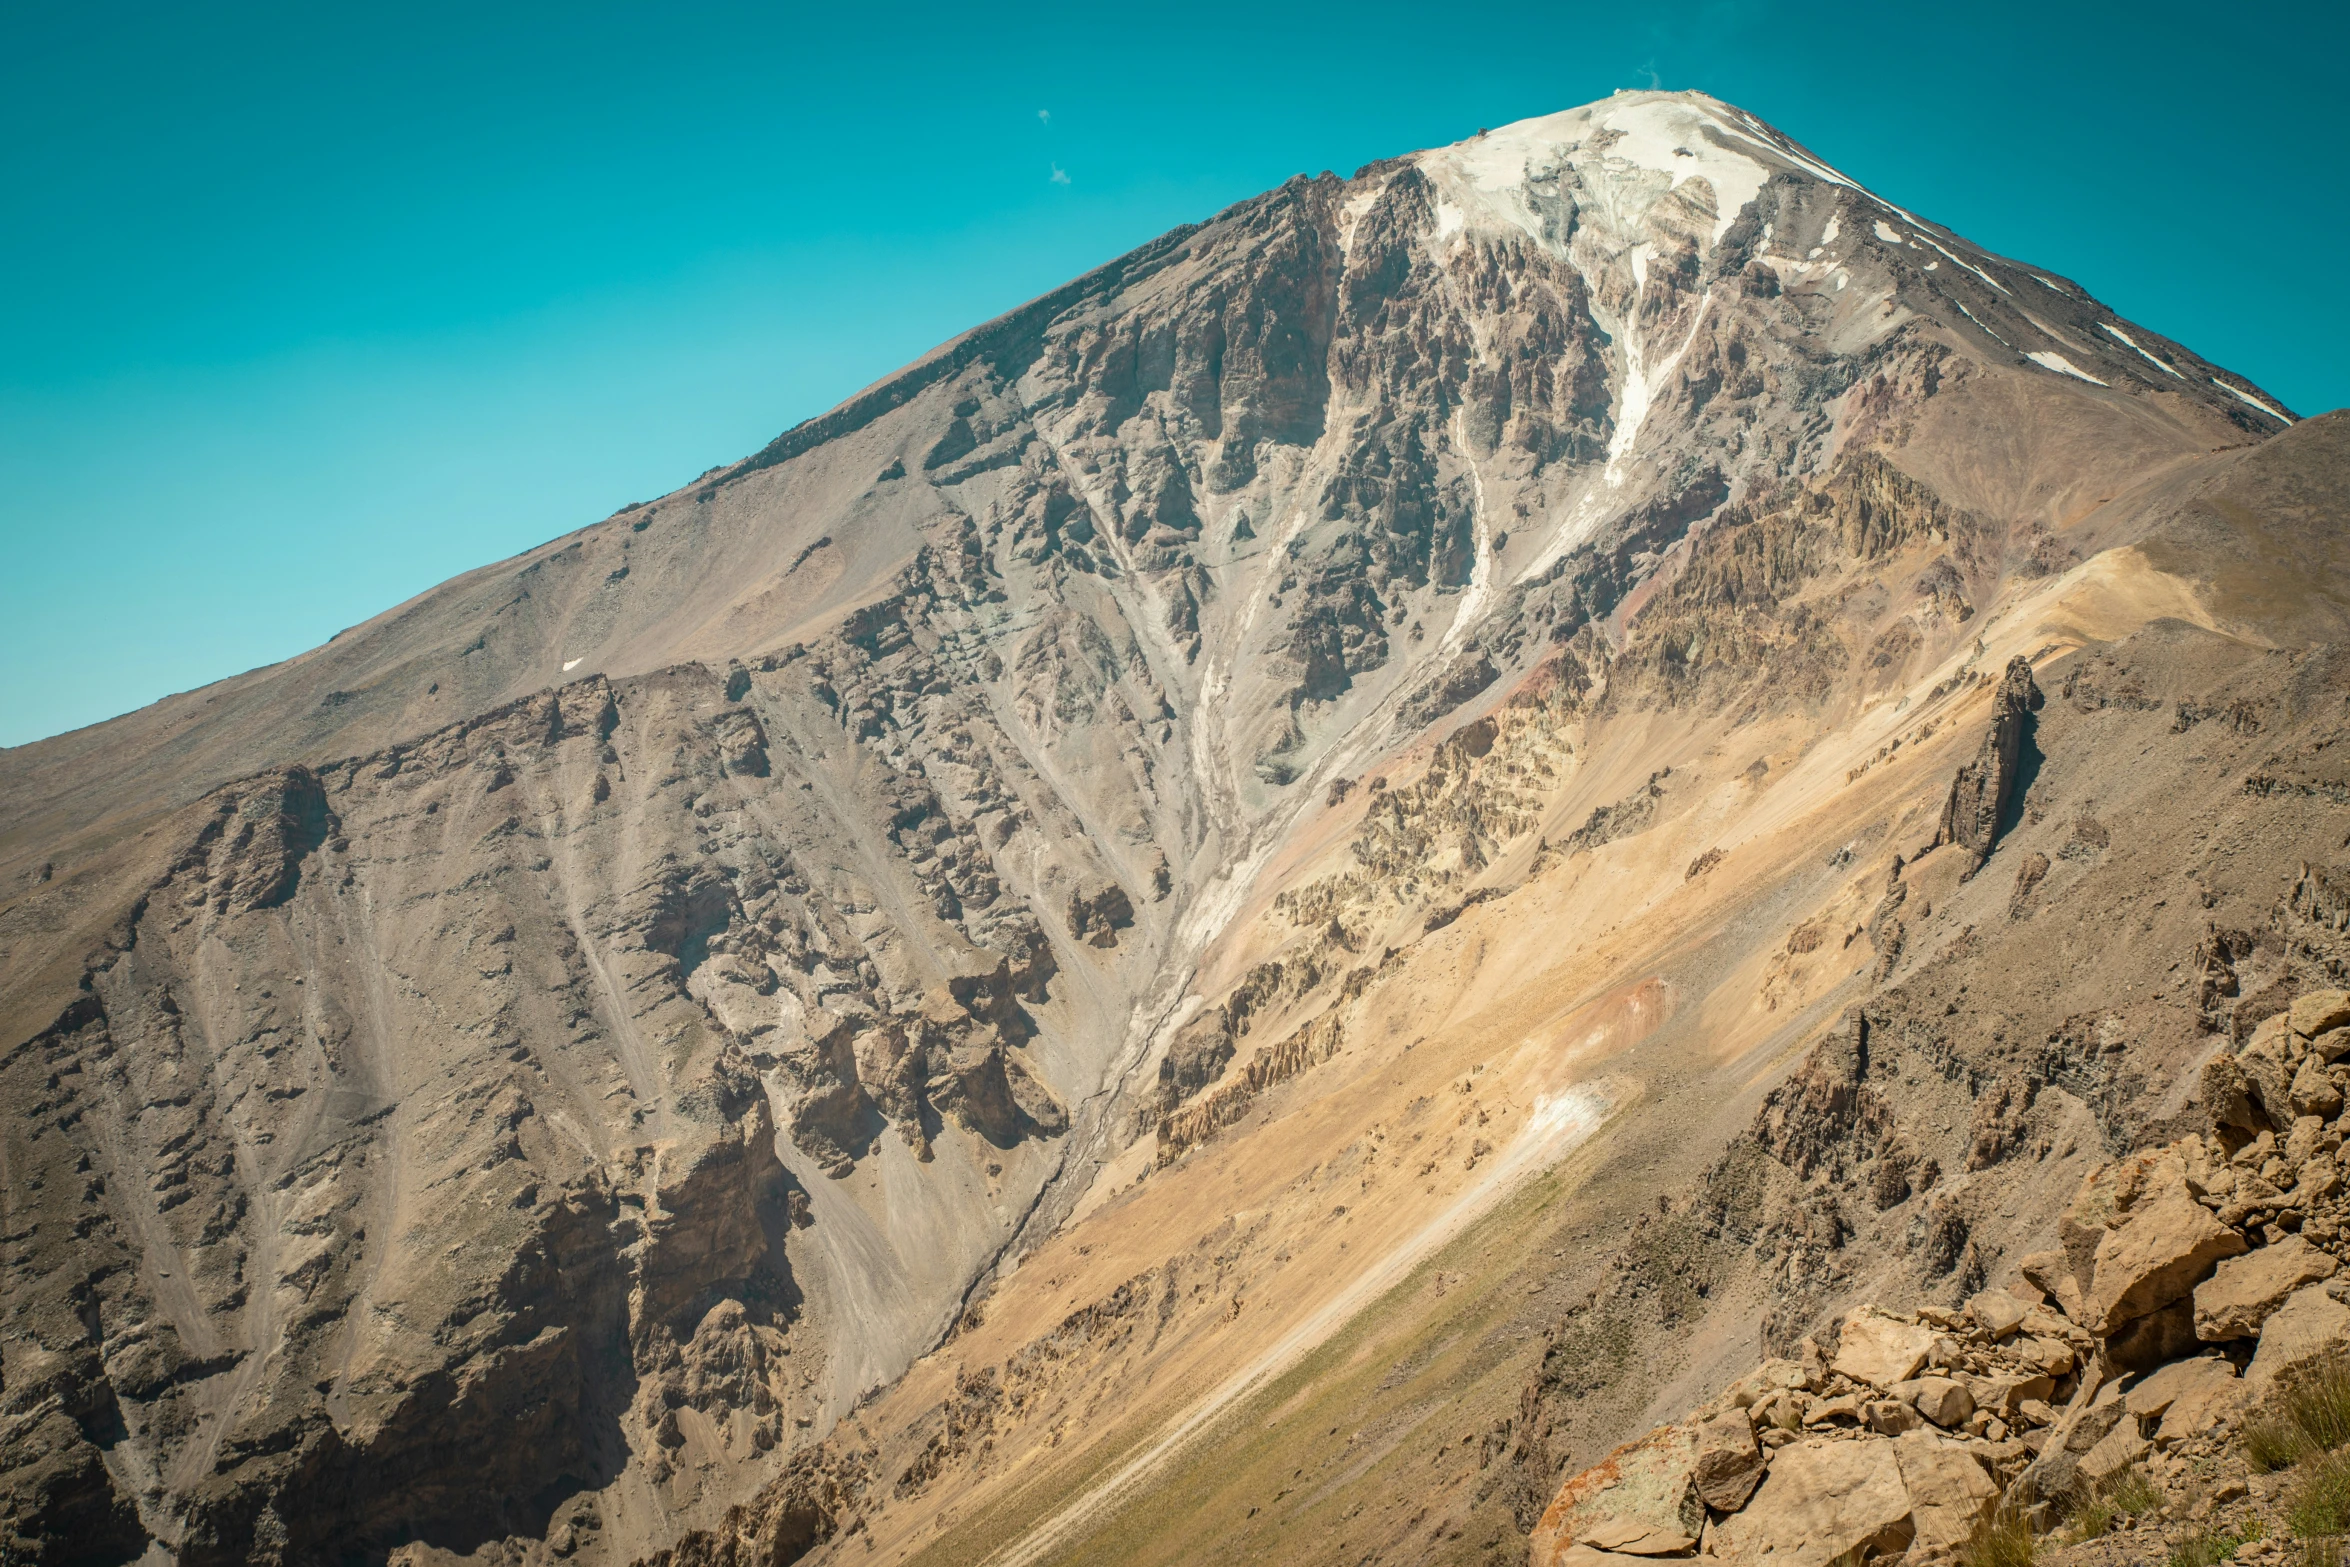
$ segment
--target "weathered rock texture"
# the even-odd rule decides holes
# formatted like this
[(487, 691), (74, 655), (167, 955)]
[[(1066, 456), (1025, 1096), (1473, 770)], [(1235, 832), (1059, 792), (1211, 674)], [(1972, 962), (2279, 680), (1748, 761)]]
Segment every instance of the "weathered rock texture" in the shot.
[[(1648, 1425), (1651, 1401), (1729, 1368), (1713, 1338), (1790, 1350), (1876, 1282), (1975, 1294), (2074, 1166), (2168, 1122), (2197, 1071), (2227, 1135), (2289, 1141), (2338, 1109), (2350, 1008), (2259, 1031), (2299, 994), (2350, 978), (2350, 872), (2338, 863), (2344, 602), (2331, 587), (2346, 439), (2054, 280), (1884, 204), (1752, 117), (1700, 96), (1642, 92), (1241, 202), (968, 334), (739, 463), (396, 608), (304, 656), (0, 758), (0, 1546), (25, 1559), (791, 1562), (813, 1552), (1340, 1556), (1514, 1551), (1566, 1472)], [(1892, 1506), (1851, 1543), (1941, 1538), (1975, 1499), (1918, 1419), (2017, 1421), (2075, 1371), (2061, 1330), (1960, 1382), (1887, 1328), (1869, 1363), (1916, 1391), (1853, 1404), (1900, 1452), (1835, 1484)], [(2196, 1341), (2195, 1273), (2226, 1249), (2215, 1230), (2180, 1254), (2085, 1217), (2062, 1237), (2073, 1319), (2149, 1365)], [(1270, 1457), (1217, 1465), (1181, 1543), (1131, 1520), (1162, 1474), (1103, 1481), (1110, 1452), (1179, 1465), (1273, 1384), (1315, 1414)], [(1642, 1514), (1653, 1546), (1752, 1479), (1726, 1431)], [(1333, 1333), (1404, 1333), (1324, 1387), (1283, 1382)], [(1471, 1267), (1441, 1249), (1480, 1224), (1521, 1225)], [(2304, 1286), (2262, 1328), (2328, 1332)]]
[[(2304, 1117), (2254, 1135), (2229, 1121), (2090, 1171), (2059, 1221), (2069, 1251), (2026, 1258), (2010, 1286), (1976, 1293), (1960, 1311), (1927, 1306), (1896, 1315), (1866, 1305), (1831, 1322), (1832, 1352), (1807, 1337), (1798, 1360), (1767, 1362), (1681, 1422), (1653, 1432), (1561, 1485), (1533, 1533), (1534, 1567), (1666, 1553), (1735, 1562), (1831, 1562), (1856, 1553), (1951, 1561), (2002, 1505), (2042, 1531), (2105, 1493), (2131, 1468), (2155, 1486), (2153, 1507), (2208, 1520), (2225, 1471), (2243, 1472), (2237, 1429), (2291, 1378), (2327, 1363), (2350, 1365), (2350, 1312), (2324, 1287), (2350, 1246), (2350, 1210), (2335, 1163), (2345, 1127)], [(1629, 1552), (1600, 1542), (1652, 1527), (1658, 1484), (1627, 1485), (1673, 1455), (1673, 1477), (1703, 1469), (1686, 1458), (1741, 1446), (1722, 1434), (1743, 1430), (1758, 1453), (1759, 1486), (1693, 1491), (1706, 1516), (1681, 1520), (1689, 1543), (1672, 1553)], [(2311, 1056), (2305, 1026), (2332, 1027), (2350, 992), (2329, 989), (2304, 997), (2257, 1032), (2291, 1059)], [(2192, 1294), (2199, 1337), (2154, 1362), (2131, 1351), (2133, 1328)], [(1911, 1379), (1921, 1363), (1940, 1374)]]

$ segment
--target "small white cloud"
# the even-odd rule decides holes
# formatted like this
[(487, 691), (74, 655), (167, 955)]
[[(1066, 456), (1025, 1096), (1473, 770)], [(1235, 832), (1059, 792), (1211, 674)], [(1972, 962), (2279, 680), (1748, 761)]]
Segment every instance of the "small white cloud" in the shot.
[(1070, 176), (1055, 162), (1051, 167), (1050, 182), (1059, 185), (1070, 185)]
[(1048, 109), (1038, 109), (1037, 116), (1040, 121), (1049, 124), (1052, 115)]

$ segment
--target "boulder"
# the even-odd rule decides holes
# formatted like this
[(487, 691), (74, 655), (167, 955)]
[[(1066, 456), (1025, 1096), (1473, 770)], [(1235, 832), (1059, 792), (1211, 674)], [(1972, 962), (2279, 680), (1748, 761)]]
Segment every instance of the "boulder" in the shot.
[(2098, 1245), (2086, 1309), (2089, 1329), (2104, 1333), (2186, 1296), (2223, 1260), (2247, 1250), (2245, 1239), (2195, 1202), (2182, 1180), (2136, 1208), (2119, 1228), (2108, 1230)]
[(2120, 1228), (2141, 1209), (2191, 1178), (2190, 1153), (2198, 1166), (2210, 1163), (2200, 1138), (2190, 1138), (2168, 1147), (2142, 1149), (2089, 1171), (2059, 1219), (2058, 1232), (2070, 1269), (2085, 1299), (2093, 1284), (2098, 1249), (2109, 1232)]
[(1886, 1398), (1869, 1402), (1864, 1409), (1864, 1420), (1869, 1429), (1882, 1435), (1896, 1437), (1923, 1426), (1922, 1418), (1912, 1406), (1896, 1398)]
[(1977, 1409), (1986, 1409), (2005, 1419), (2012, 1419), (2025, 1401), (2044, 1400), (2053, 1394), (2055, 1387), (2054, 1378), (2042, 1373), (2002, 1373), (1967, 1377), (1965, 1385)]
[(2066, 1253), (2061, 1250), (2050, 1250), (2028, 1255), (2020, 1260), (2019, 1269), (2024, 1278), (2044, 1292), (2056, 1308), (2067, 1317), (2077, 1321), (2082, 1313), (2082, 1292)]
[(2197, 1287), (2192, 1296), (2196, 1337), (2205, 1342), (2220, 1342), (2259, 1334), (2263, 1324), (2297, 1289), (2331, 1278), (2339, 1266), (2335, 1259), (2297, 1235), (2220, 1263), (2212, 1278)]
[(2005, 1291), (1986, 1290), (1975, 1295), (1967, 1302), (1966, 1310), (1978, 1325), (1994, 1337), (2002, 1339), (2016, 1331), (2023, 1321), (2029, 1307), (2026, 1302)]
[[(2251, 1081), (2234, 1056), (2223, 1050), (2204, 1063), (2195, 1096), (2205, 1107), (2212, 1130), (2223, 1137), (2254, 1137), (2268, 1127), (2267, 1117), (2256, 1101)], [(2067, 1236), (2068, 1248), (2074, 1237)]]
[(1694, 1485), (1701, 1500), (1715, 1512), (1732, 1513), (1743, 1507), (1761, 1481), (1766, 1466), (1748, 1413), (1735, 1407), (1699, 1425), (1697, 1437), (1697, 1451), (1693, 1469)]
[(2143, 1428), (2147, 1421), (2160, 1419), (2154, 1434), (2155, 1445), (2164, 1448), (2206, 1431), (2223, 1418), (2239, 1412), (2246, 1402), (2246, 1389), (2231, 1363), (2215, 1356), (2176, 1361), (2140, 1381), (2125, 1398), (2126, 1411)]
[(2295, 1205), (2306, 1212), (2315, 1204), (2333, 1196), (2343, 1188), (2344, 1180), (2337, 1157), (2322, 1152), (2313, 1156), (2302, 1166), (2292, 1194)]
[(2163, 1415), (2153, 1438), (2157, 1446), (2166, 1449), (2184, 1440), (2205, 1435), (2223, 1422), (2240, 1417), (2250, 1404), (2250, 1394), (2242, 1379), (2210, 1380), (2180, 1395)]
[(2018, 1331), (2034, 1337), (2062, 1339), (2087, 1338), (2086, 1333), (2058, 1313), (2038, 1306), (2027, 1309)]
[(2266, 1039), (2257, 1038), (2234, 1058), (2234, 1065), (2241, 1078), (2243, 1087), (2268, 1125), (2281, 1132), (2289, 1129), (2298, 1115), (2292, 1105), (2290, 1091), (2294, 1070), (2283, 1058), (2283, 1038), (2275, 1036)]
[(2312, 992), (2297, 999), (2288, 1012), (2289, 1026), (2296, 1035), (2309, 1039), (2350, 1024), (2350, 991), (2327, 990)]
[(2309, 1042), (2309, 1050), (2320, 1059), (2330, 1064), (2350, 1053), (2350, 1027), (2335, 1027), (2311, 1038)]
[(2161, 1417), (2180, 1399), (2208, 1385), (2236, 1382), (2237, 1374), (2231, 1363), (2215, 1355), (2173, 1362), (2141, 1380), (2124, 1396), (2125, 1409), (2130, 1416), (2141, 1421)]
[(2063, 1251), (2051, 1249), (2028, 1254), (2019, 1260), (2018, 1269), (2021, 1276), (2044, 1293), (2052, 1296), (2058, 1293), (2058, 1280), (2070, 1276), (2072, 1271), (2069, 1260)]
[(2244, 1377), (2248, 1393), (2254, 1396), (2265, 1394), (2282, 1374), (2331, 1354), (2340, 1353), (2350, 1339), (2350, 1309), (2332, 1299), (2322, 1284), (2310, 1284), (2294, 1292), (2263, 1322), (2258, 1349)]
[(1773, 1567), (1823, 1567), (1845, 1556), (1888, 1555), (1906, 1550), (1914, 1538), (1911, 1501), (1896, 1454), (1901, 1442), (1811, 1439), (1782, 1448), (1774, 1455), (1768, 1476), (1744, 1510), (1718, 1525), (1716, 1555), (1738, 1562), (1769, 1560)]
[(1904, 1322), (1863, 1306), (1846, 1317), (1831, 1369), (1856, 1381), (1882, 1389), (1910, 1379), (1926, 1361), (1936, 1336), (1928, 1327)]
[(1975, 1407), (1973, 1396), (1966, 1387), (1948, 1377), (1926, 1376), (1900, 1384), (1891, 1391), (1907, 1402), (1926, 1420), (1939, 1427), (1953, 1429), (1963, 1426), (1974, 1413)]
[(2060, 1338), (2034, 1337), (2015, 1341), (2014, 1348), (2020, 1359), (2052, 1377), (2062, 1376), (2074, 1368), (2078, 1358), (2071, 1344)]
[(1816, 1382), (1802, 1361), (1774, 1358), (1766, 1360), (1729, 1388), (1722, 1397), (1726, 1402), (1737, 1407), (1751, 1407), (1762, 1403), (1775, 1393), (1782, 1390), (1816, 1391)]
[(2326, 1065), (2313, 1054), (2303, 1058), (2290, 1086), (2289, 1095), (2291, 1105), (2300, 1116), (2332, 1117), (2342, 1109), (2343, 1097), (2326, 1070)]
[(1862, 1420), (1867, 1399), (1861, 1393), (1846, 1393), (1813, 1403), (1805, 1414), (1805, 1424), (1811, 1426), (1825, 1426), (1845, 1422), (1858, 1422)]
[[(2287, 1165), (2297, 1171), (2322, 1149), (2329, 1149), (2327, 1138), (2328, 1129), (2326, 1119), (2316, 1114), (2308, 1114), (2298, 1118), (2287, 1134), (2282, 1152)], [(2339, 1147), (2338, 1134), (2330, 1147)]]
[(1914, 1548), (1919, 1551), (1952, 1550), (1963, 1544), (1996, 1505), (2000, 1490), (1979, 1461), (1962, 1444), (1922, 1431), (1899, 1438), (1892, 1443), (1904, 1488), (1910, 1501)]
[(1529, 1559), (1531, 1567), (1549, 1567), (1592, 1526), (1612, 1521), (1695, 1537), (1703, 1528), (1706, 1512), (1693, 1483), (1698, 1435), (1688, 1427), (1667, 1425), (1615, 1450), (1600, 1462), (1564, 1481), (1533, 1531)]

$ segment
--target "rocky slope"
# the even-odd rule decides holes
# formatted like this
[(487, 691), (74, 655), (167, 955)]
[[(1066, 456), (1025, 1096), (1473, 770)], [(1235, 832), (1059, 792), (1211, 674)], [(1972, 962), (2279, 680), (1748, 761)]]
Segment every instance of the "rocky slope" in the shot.
[(791, 1561), (816, 1550), (954, 1559), (1511, 1556), (1568, 1471), (1891, 1283), (1969, 1294), (2060, 1209), (2080, 1168), (2187, 1114), (2183, 1084), (2243, 1009), (2338, 979), (2342, 591), (2333, 572), (2350, 438), (2339, 415), (2297, 424), (2261, 392), (2052, 279), (1885, 204), (1752, 117), (1700, 96), (1641, 92), (1247, 201), (977, 330), (726, 470), (401, 606), (303, 657), (0, 758), (1, 1247), (0, 1526), (28, 1560)]
[[(2079, 1545), (2121, 1525), (2118, 1549), (2077, 1553), (2096, 1560), (2160, 1560), (2199, 1541), (2222, 1551), (2261, 1538), (2340, 1536), (2350, 1499), (2325, 1489), (2323, 1452), (2350, 1439), (2350, 1310), (2337, 1283), (2350, 1228), (2339, 1161), (2344, 1085), (2350, 1085), (2350, 991), (2306, 994), (2206, 1064), (2200, 1091), (2208, 1128), (2091, 1170), (2057, 1224), (2061, 1247), (2022, 1257), (2006, 1286), (1977, 1293), (1960, 1308), (1854, 1309), (1800, 1344), (1798, 1358), (1767, 1360), (1681, 1423), (1657, 1429), (1565, 1482), (1532, 1534), (1535, 1567), (1583, 1567), (1670, 1558), (1819, 1563), (1890, 1556), (1923, 1563), (1983, 1551), (1993, 1531), (2044, 1533), (2069, 1517)], [(2274, 1475), (2297, 1462), (2307, 1467), (2297, 1486)]]

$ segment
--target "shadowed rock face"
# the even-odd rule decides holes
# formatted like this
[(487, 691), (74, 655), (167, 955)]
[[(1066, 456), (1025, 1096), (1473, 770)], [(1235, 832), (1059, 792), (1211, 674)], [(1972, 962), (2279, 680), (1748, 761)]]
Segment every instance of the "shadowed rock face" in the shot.
[[(972, 1315), (973, 1292), (1062, 1228), (1107, 1166), (1176, 1164), (1357, 1047), (1339, 1012), (1409, 982), (1407, 949), (1541, 875), (1579, 876), (1695, 799), (1642, 723), (1827, 725), (1886, 700), (1960, 704), (1985, 680), (1964, 651), (2008, 603), (2147, 535), (2146, 561), (2270, 496), (2306, 544), (2342, 439), (2326, 420), (2288, 433), (2259, 392), (2054, 281), (1885, 205), (1743, 113), (1695, 95), (1637, 94), (1268, 194), (1166, 237), (966, 336), (727, 470), (418, 598), (304, 656), (0, 758), (0, 1156), (6, 1167), (0, 1526), (31, 1560), (302, 1561), (489, 1548), (607, 1560), (665, 1547), (792, 1560), (863, 1506), (877, 1449), (814, 1445)], [(1760, 1140), (1808, 1177), (1868, 1158), (1885, 1204), (1907, 1200), (1864, 1053), (1788, 1086)], [(2022, 707), (1951, 794), (1950, 837), (1983, 862), (2017, 778)], [(1888, 972), (1907, 919), (1896, 873), (1866, 929)], [(2215, 936), (2213, 971), (2255, 973), (2255, 949)], [(736, 1533), (692, 1535), (765, 1484)], [(1069, 1333), (1091, 1345), (1140, 1295)], [(2035, 689), (2027, 647), (1998, 701)], [(1702, 889), (1721, 854), (1670, 871)]]
[(2016, 788), (2017, 778), (2031, 715), (2043, 701), (2027, 659), (2012, 660), (1993, 698), (1994, 712), (1977, 759), (1960, 768), (1953, 781), (1934, 846), (1956, 844), (1977, 868), (1989, 856)]

